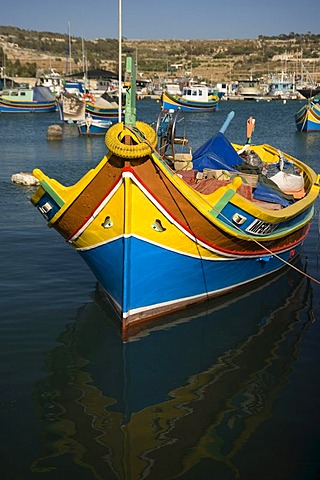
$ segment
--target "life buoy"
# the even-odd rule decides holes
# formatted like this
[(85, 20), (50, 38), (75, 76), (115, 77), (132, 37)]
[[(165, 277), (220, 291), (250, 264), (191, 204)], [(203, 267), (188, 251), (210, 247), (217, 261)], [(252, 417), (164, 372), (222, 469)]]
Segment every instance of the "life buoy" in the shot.
[[(149, 155), (152, 153), (152, 149), (157, 145), (157, 135), (154, 129), (149, 125), (143, 122), (137, 121), (136, 126), (137, 134), (135, 131), (125, 127), (123, 122), (115, 124), (108, 129), (105, 138), (106, 145), (109, 151), (122, 158), (126, 158), (130, 159), (137, 158), (141, 158)], [(122, 143), (123, 138), (128, 135), (134, 140), (135, 144), (129, 145)]]
[(95, 101), (95, 99), (93, 95), (91, 94), (85, 94), (84, 93), (83, 98), (86, 102), (88, 100), (92, 103), (96, 102)]

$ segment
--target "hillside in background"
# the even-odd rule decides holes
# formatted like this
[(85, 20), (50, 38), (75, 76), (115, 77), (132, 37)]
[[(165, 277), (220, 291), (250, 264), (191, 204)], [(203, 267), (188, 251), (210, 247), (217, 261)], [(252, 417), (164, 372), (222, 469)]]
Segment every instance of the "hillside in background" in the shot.
[[(159, 78), (171, 76), (189, 76), (212, 83), (250, 77), (259, 77), (283, 72), (300, 75), (303, 63), (315, 81), (320, 81), (320, 36), (309, 32), (305, 34), (290, 33), (272, 37), (260, 36), (256, 39), (192, 40), (133, 40), (123, 39), (123, 56), (132, 55), (136, 60), (139, 75), (145, 78)], [(8, 77), (25, 76), (35, 77), (38, 69), (47, 71), (52, 68), (63, 75), (81, 71), (85, 61), (88, 68), (102, 68), (114, 71), (118, 71), (118, 39), (105, 39), (86, 40), (57, 33), (32, 31), (6, 26), (0, 26), (0, 66)]]

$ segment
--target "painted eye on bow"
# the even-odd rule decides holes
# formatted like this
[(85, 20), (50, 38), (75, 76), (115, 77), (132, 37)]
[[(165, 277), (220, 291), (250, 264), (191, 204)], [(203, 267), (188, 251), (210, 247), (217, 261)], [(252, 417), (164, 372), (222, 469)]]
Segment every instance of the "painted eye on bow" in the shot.
[(155, 222), (151, 223), (153, 224), (151, 225), (154, 230), (158, 232), (162, 232), (166, 230), (167, 229), (163, 227), (160, 220), (158, 219), (156, 219)]
[(103, 228), (109, 228), (113, 226), (113, 223), (110, 216), (107, 216), (102, 224), (101, 224)]

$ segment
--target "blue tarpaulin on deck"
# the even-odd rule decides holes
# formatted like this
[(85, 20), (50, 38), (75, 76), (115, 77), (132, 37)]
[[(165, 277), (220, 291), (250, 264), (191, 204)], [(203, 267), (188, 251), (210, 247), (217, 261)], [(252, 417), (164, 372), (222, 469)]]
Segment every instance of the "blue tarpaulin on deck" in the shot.
[(243, 163), (243, 159), (239, 156), (227, 138), (222, 133), (218, 132), (203, 145), (193, 153), (193, 159), (192, 159), (194, 168), (202, 172), (204, 168), (217, 169), (224, 169), (230, 171), (237, 171), (234, 167), (234, 165), (239, 165)]
[(39, 86), (35, 86), (33, 92), (33, 100), (43, 102), (51, 102), (55, 100), (49, 88), (47, 87)]

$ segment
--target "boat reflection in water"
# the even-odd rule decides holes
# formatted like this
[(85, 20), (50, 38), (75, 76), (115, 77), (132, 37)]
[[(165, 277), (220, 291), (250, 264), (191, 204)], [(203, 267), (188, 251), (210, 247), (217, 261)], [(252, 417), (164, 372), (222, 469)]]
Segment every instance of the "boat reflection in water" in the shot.
[[(116, 479), (136, 479), (207, 478), (209, 473), (218, 475), (219, 480), (239, 477), (244, 464), (252, 466), (252, 452), (241, 452), (249, 441), (263, 450), (268, 448), (266, 440), (261, 447), (260, 429), (263, 423), (272, 419), (274, 405), (292, 370), (292, 364), (297, 358), (303, 334), (312, 318), (311, 289), (308, 279), (291, 268), (263, 285), (225, 297), (219, 304), (217, 300), (167, 317), (124, 340), (119, 330), (119, 322), (109, 320), (112, 313), (104, 309), (96, 292), (96, 301), (87, 305), (80, 311), (76, 322), (68, 326), (59, 339), (61, 345), (49, 353), (47, 361), (48, 376), (35, 386), (35, 401), (43, 429), (42, 450), (31, 466), (32, 472), (48, 472), (55, 469), (56, 478), (66, 478), (62, 474), (73, 472), (75, 478)], [(272, 444), (269, 457), (274, 455)], [(249, 456), (239, 460), (241, 454)]]

